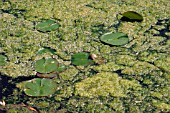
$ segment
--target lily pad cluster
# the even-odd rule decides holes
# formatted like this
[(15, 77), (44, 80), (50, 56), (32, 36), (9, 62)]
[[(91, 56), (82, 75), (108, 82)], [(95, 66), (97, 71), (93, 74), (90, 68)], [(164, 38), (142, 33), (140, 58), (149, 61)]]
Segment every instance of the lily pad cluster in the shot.
[(58, 76), (56, 75), (60, 72), (61, 72), (66, 69), (66, 66), (62, 64), (59, 64), (56, 59), (50, 58), (43, 58), (38, 60), (34, 62), (34, 67), (37, 73), (36, 75), (41, 78), (35, 78), (31, 80), (22, 82), (17, 84), (17, 87), (21, 89), (25, 92), (26, 95), (31, 96), (49, 96), (53, 94), (56, 91), (57, 87), (57, 83), (52, 79), (50, 79)]
[[(104, 33), (100, 38), (101, 42), (104, 42), (102, 43), (115, 46), (119, 46), (127, 44), (129, 42), (128, 35), (124, 33), (120, 32), (114, 32), (116, 33), (110, 32), (106, 33)], [(138, 13), (134, 11), (128, 11), (126, 12), (125, 12), (121, 15), (124, 16), (120, 19), (123, 21), (132, 22), (139, 22), (143, 21), (143, 19), (142, 15), (141, 15)]]

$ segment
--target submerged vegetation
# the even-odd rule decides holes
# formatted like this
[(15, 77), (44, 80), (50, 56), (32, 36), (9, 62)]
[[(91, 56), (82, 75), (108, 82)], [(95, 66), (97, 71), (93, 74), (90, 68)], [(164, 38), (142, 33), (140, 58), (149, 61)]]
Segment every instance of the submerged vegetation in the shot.
[(170, 2), (166, 0), (144, 0), (136, 2), (132, 0), (127, 1), (115, 0), (99, 0), (101, 1), (85, 0), (52, 1), (46, 0), (37, 1), (23, 0), (22, 2), (18, 0), (1, 0), (0, 5), (0, 87), (3, 91), (0, 91), (0, 112), (39, 112), (43, 113), (50, 112), (65, 113), (69, 112), (108, 113), (114, 112), (119, 113), (126, 112), (130, 113), (149, 112), (159, 112), (166, 113), (170, 112), (170, 34), (170, 18), (169, 8)]

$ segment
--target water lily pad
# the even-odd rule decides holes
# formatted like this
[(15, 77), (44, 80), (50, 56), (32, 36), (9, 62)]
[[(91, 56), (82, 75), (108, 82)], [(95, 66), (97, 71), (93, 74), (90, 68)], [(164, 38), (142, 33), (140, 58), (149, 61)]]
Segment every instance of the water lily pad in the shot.
[(7, 58), (3, 55), (0, 55), (0, 66), (4, 66), (6, 63)]
[(72, 64), (76, 65), (77, 66), (86, 66), (94, 63), (93, 62), (91, 59), (89, 59), (90, 54), (89, 56), (89, 54), (84, 52), (79, 52), (81, 53), (77, 53), (73, 55), (72, 56), (71, 60)]
[(37, 72), (36, 74), (38, 77), (45, 78), (52, 78), (56, 77), (59, 73), (67, 69), (68, 68), (64, 65), (62, 64), (58, 64), (60, 65), (56, 68), (57, 69), (52, 72), (48, 73), (41, 73)]
[(43, 54), (48, 52), (54, 55), (56, 54), (56, 52), (55, 54), (56, 50), (49, 47), (43, 47), (39, 49), (37, 53), (38, 55)]
[(24, 90), (25, 94), (29, 96), (47, 96), (51, 95), (56, 91), (57, 87), (56, 81), (55, 83), (52, 79), (38, 78), (36, 78), (28, 81), (26, 81), (22, 82), (17, 84), (17, 87), (23, 90)]
[(49, 73), (55, 71), (57, 68), (58, 70), (58, 63), (55, 59), (51, 58), (46, 58), (48, 59), (43, 58), (41, 59), (36, 61), (34, 65), (35, 70), (40, 73)]
[(106, 33), (100, 37), (100, 40), (105, 43), (111, 45), (122, 45), (127, 44), (129, 40), (127, 35), (123, 33), (119, 32), (113, 33), (109, 32), (111, 33)]
[(39, 23), (34, 27), (39, 31), (44, 32), (48, 32), (53, 31), (59, 28), (60, 25), (53, 20), (46, 20), (44, 21)]
[(121, 20), (135, 22), (133, 21), (138, 21), (139, 22), (143, 21), (143, 19), (142, 15), (139, 14), (139, 13), (132, 11), (126, 11), (128, 12), (124, 12), (122, 15), (124, 16), (121, 18)]

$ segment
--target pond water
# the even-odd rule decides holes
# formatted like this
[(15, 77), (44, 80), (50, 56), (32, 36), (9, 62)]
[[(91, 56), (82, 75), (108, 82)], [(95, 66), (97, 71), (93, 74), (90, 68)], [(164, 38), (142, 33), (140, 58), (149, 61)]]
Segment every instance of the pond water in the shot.
[[(126, 112), (131, 113), (166, 113), (170, 112), (170, 25), (170, 6), (170, 1), (166, 0), (144, 0), (140, 1), (132, 0), (127, 1), (121, 0), (102, 0), (98, 1), (88, 0), (71, 0), (67, 1), (59, 0), (43, 0), (39, 1), (23, 0), (2, 0), (0, 3), (0, 112), (5, 112), (14, 113), (18, 112), (39, 113), (90, 113), (122, 113)], [(124, 12), (133, 11), (129, 18), (138, 18), (143, 20), (137, 21), (122, 20)], [(113, 40), (108, 37), (103, 40), (104, 35), (111, 33), (117, 37)]]

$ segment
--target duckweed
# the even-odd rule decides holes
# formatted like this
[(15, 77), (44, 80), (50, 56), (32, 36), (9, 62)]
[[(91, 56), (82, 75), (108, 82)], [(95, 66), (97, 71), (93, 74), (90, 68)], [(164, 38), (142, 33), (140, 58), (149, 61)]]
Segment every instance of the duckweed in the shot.
[(61, 79), (66, 80), (70, 80), (70, 81), (74, 79), (74, 78), (78, 73), (79, 72), (77, 68), (76, 70), (76, 68), (72, 66), (73, 67), (70, 67), (63, 72), (59, 73), (59, 77), (61, 77)]
[(154, 71), (158, 71), (161, 70), (157, 67), (149, 63), (145, 62), (143, 62), (139, 61), (135, 63), (132, 67), (128, 67), (122, 70), (122, 73), (130, 75), (144, 75), (142, 74), (146, 75), (149, 74), (150, 75), (154, 75), (152, 74)]
[[(26, 107), (20, 106), (23, 103), (32, 107), (43, 113), (66, 112), (94, 112), (98, 113), (105, 112), (116, 112), (120, 113), (125, 112), (133, 113), (144, 112), (170, 112), (169, 105), (170, 95), (169, 84), (170, 86), (169, 59), (170, 44), (169, 35), (169, 20), (170, 15), (169, 10), (169, 1), (165, 0), (144, 0), (136, 2), (132, 0), (128, 1), (112, 0), (102, 0), (98, 1), (90, 0), (81, 0), (77, 1), (73, 0), (64, 1), (62, 0), (56, 1), (54, 0), (50, 1), (46, 0), (36, 1), (24, 0), (20, 2), (17, 0), (4, 0), (0, 2), (1, 11), (0, 9), (0, 53), (4, 53), (7, 58), (7, 62), (4, 66), (0, 66), (0, 81), (2, 84), (2, 98), (6, 103), (5, 109), (0, 105), (0, 110), (7, 112), (34, 112)], [(51, 97), (29, 97), (20, 90), (15, 87), (16, 83), (29, 80), (36, 77), (36, 71), (33, 66), (34, 62), (42, 58), (50, 58), (56, 58), (59, 63), (67, 65), (69, 67), (51, 80), (57, 81), (59, 90), (55, 90)], [(71, 65), (71, 55), (80, 52), (84, 52), (96, 54), (100, 57), (105, 59), (105, 63), (86, 66), (75, 66)], [(101, 35), (108, 32), (122, 32), (128, 35), (129, 41), (126, 45), (116, 47), (102, 44), (100, 40)], [(56, 30), (48, 32), (40, 32), (35, 29), (35, 26), (43, 20), (54, 20), (60, 24), (60, 27)], [(121, 17), (119, 14), (129, 11), (135, 11), (140, 14), (143, 18), (142, 22), (134, 22), (120, 21)], [(48, 47), (45, 53), (37, 55), (37, 51), (43, 47)], [(42, 106), (38, 106), (37, 103), (41, 103)], [(55, 50), (55, 53), (51, 49)]]
[(126, 67), (119, 65), (118, 65), (114, 62), (108, 62), (108, 63), (97, 66), (96, 65), (93, 69), (98, 72), (101, 72), (106, 71), (106, 72), (110, 71), (110, 72), (124, 69)]
[(80, 82), (75, 85), (76, 94), (78, 95), (87, 97), (91, 98), (101, 96), (108, 96), (110, 95), (114, 97), (126, 97), (127, 92), (128, 94), (128, 89), (131, 88), (135, 88), (140, 87), (137, 89), (142, 89), (140, 88), (141, 86), (136, 82), (138, 81), (133, 81), (122, 79), (122, 78), (117, 75), (119, 74), (108, 72), (102, 72), (97, 74), (92, 77), (85, 79), (84, 80)]

